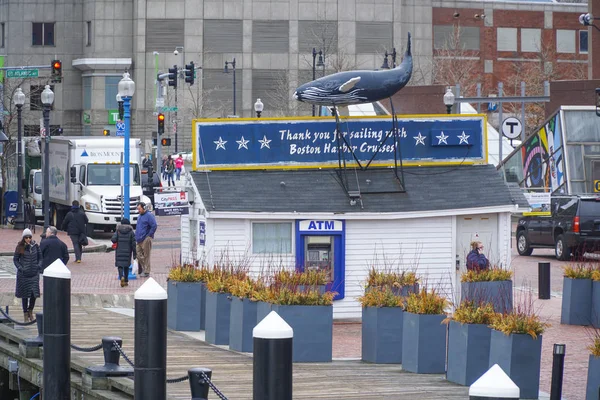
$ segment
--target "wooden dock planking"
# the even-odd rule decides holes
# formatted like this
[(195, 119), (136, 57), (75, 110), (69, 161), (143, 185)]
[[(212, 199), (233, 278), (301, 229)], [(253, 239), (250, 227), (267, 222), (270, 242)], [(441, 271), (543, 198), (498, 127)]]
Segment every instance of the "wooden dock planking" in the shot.
[[(349, 400), (382, 399), (413, 399), (417, 400), (468, 399), (468, 388), (449, 383), (442, 375), (423, 375), (404, 372), (399, 365), (379, 365), (363, 363), (359, 361), (335, 361), (331, 363), (315, 364), (294, 364), (294, 399), (338, 399)], [(187, 370), (192, 367), (207, 367), (213, 370), (213, 380), (219, 389), (231, 400), (252, 400), (252, 358), (247, 355), (228, 351), (191, 338), (183, 334), (169, 331), (167, 339), (167, 375), (169, 379), (187, 375)], [(102, 336), (118, 336), (123, 338), (123, 348), (133, 361), (134, 355), (134, 318), (98, 308), (84, 308), (74, 307), (72, 311), (72, 343), (86, 348), (100, 343)], [(169, 399), (190, 399), (189, 382), (168, 385)], [(73, 355), (92, 364), (103, 364), (102, 350), (92, 353), (72, 352)], [(218, 398), (213, 393), (209, 398)], [(121, 359), (121, 364), (126, 365), (125, 360)]]

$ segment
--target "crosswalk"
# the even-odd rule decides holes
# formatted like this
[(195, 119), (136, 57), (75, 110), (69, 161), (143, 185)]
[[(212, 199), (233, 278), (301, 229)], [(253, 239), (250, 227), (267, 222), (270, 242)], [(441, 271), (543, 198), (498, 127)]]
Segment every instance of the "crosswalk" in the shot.
[(17, 276), (13, 273), (0, 268), (0, 279), (15, 279), (16, 277)]

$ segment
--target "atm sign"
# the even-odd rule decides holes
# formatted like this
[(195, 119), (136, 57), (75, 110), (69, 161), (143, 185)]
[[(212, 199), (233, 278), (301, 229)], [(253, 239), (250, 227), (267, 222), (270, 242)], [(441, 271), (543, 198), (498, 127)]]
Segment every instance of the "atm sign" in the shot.
[(326, 232), (339, 232), (343, 231), (343, 226), (342, 221), (336, 220), (304, 220), (299, 222), (299, 231)]

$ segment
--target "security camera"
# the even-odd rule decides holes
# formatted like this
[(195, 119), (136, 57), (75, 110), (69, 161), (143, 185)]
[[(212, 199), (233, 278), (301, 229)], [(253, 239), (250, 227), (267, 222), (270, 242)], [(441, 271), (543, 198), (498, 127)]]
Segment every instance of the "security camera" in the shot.
[(475, 14), (474, 17), (476, 19), (481, 19), (481, 20), (485, 19), (485, 14), (481, 13), (483, 14)]
[(172, 53), (175, 55), (178, 55), (179, 53), (177, 49), (174, 49), (176, 50)]
[(453, 16), (454, 18), (458, 18), (460, 15), (460, 13), (458, 12), (454, 12)]
[(591, 20), (594, 18), (588, 13), (584, 14), (581, 14), (579, 17), (579, 23), (585, 26), (589, 26), (591, 24)]

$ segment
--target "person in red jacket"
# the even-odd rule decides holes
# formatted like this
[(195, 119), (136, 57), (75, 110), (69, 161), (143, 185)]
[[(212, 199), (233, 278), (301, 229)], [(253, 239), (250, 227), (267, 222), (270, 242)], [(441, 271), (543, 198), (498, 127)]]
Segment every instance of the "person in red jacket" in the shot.
[(176, 178), (179, 182), (181, 173), (184, 163), (184, 160), (181, 153), (180, 155), (179, 153), (179, 157), (175, 159), (176, 177)]
[(466, 265), (468, 270), (485, 270), (489, 268), (489, 261), (483, 253), (484, 246), (481, 242), (477, 241), (473, 241), (470, 245), (472, 250), (468, 253)]

